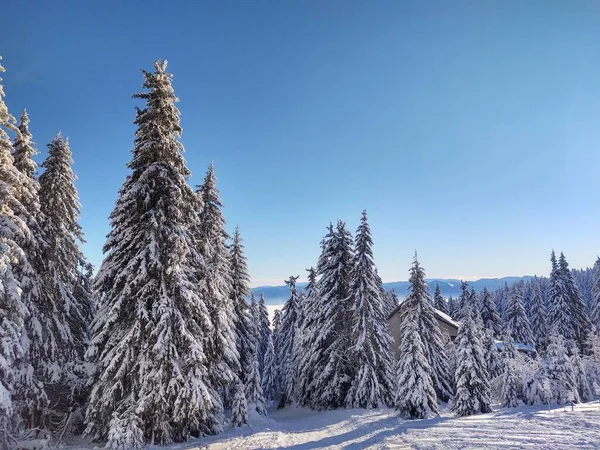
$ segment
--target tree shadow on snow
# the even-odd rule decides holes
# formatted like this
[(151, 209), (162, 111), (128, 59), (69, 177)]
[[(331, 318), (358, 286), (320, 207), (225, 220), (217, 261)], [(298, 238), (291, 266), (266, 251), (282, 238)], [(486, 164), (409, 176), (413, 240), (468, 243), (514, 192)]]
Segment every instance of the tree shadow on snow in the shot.
[[(415, 420), (404, 420), (394, 416), (389, 416), (367, 423), (339, 434), (330, 435), (320, 439), (293, 445), (278, 447), (282, 450), (311, 450), (317, 448), (326, 448), (330, 446), (338, 446), (345, 450), (361, 450), (372, 445), (382, 442), (386, 438), (394, 436), (398, 437), (402, 434), (414, 429), (422, 429), (434, 426), (449, 419), (448, 417), (437, 417), (429, 419)], [(359, 439), (366, 435), (372, 435), (368, 438), (358, 442), (348, 442)], [(312, 430), (295, 430), (299, 433)]]

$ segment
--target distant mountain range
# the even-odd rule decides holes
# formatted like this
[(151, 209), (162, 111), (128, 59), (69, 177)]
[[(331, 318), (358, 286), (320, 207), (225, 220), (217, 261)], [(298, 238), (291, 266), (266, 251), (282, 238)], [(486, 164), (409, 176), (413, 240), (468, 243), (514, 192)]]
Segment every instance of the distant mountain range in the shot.
[[(262, 292), (265, 297), (266, 303), (272, 305), (278, 305), (283, 303), (289, 298), (289, 288), (286, 284), (281, 286), (261, 286), (252, 289), (258, 299)], [(482, 291), (485, 287), (491, 291), (495, 290), (505, 284), (510, 285), (521, 280), (527, 281), (533, 277), (530, 276), (525, 276), (521, 277), (487, 278), (469, 282), (469, 286), (473, 287), (478, 292)], [(450, 296), (459, 297), (461, 290), (461, 281), (454, 279), (426, 279), (429, 285), (433, 294), (436, 284), (439, 284), (442, 295), (446, 298)], [(383, 283), (386, 290), (394, 288), (400, 299), (406, 295), (409, 281), (398, 281), (396, 282)], [(297, 289), (302, 289), (308, 284), (306, 283), (297, 283)]]

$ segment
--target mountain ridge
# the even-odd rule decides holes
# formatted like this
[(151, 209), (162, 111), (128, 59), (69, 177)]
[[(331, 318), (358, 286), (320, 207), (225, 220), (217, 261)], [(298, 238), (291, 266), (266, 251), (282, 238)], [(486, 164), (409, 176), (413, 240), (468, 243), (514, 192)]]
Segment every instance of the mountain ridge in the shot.
[[(533, 277), (526, 274), (526, 276), (512, 276), (497, 278), (484, 278), (474, 281), (468, 282), (470, 287), (473, 287), (478, 293), (485, 288), (492, 291), (502, 286), (506, 283), (509, 286), (521, 280), (526, 281)], [(284, 303), (287, 299), (289, 295), (289, 288), (286, 284), (279, 286), (259, 286), (251, 289), (257, 297), (264, 293), (266, 303), (271, 305)], [(442, 295), (446, 298), (450, 296), (459, 297), (461, 290), (461, 280), (455, 279), (439, 279), (427, 279), (426, 280), (433, 294), (437, 282), (439, 284)], [(396, 281), (384, 283), (384, 288), (389, 291), (390, 289), (394, 288), (399, 298), (403, 298), (406, 294), (407, 289), (409, 285), (409, 281)], [(298, 291), (302, 289), (308, 284), (304, 282), (297, 284)]]

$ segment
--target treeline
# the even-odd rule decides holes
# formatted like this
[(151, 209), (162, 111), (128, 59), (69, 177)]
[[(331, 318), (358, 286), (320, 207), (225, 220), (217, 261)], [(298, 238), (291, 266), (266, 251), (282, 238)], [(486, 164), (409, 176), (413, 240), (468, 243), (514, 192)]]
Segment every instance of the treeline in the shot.
[[(520, 403), (564, 403), (568, 401), (588, 401), (600, 394), (600, 342), (597, 329), (600, 304), (600, 258), (592, 271), (570, 271), (564, 253), (557, 259), (552, 251), (550, 279), (536, 278), (491, 292), (485, 289), (479, 295), (464, 281), (459, 299), (443, 299), (438, 285), (432, 296), (416, 254), (410, 273), (408, 295), (399, 305), (396, 292), (384, 292), (372, 258), (372, 242), (365, 214), (356, 234), (355, 245), (343, 222), (330, 230), (321, 243), (322, 251), (316, 270), (310, 268), (308, 286), (298, 295), (291, 277), (291, 294), (281, 313), (275, 315), (275, 340), (280, 371), (278, 379), (280, 407), (291, 403), (318, 409), (393, 405), (404, 418), (424, 418), (439, 414), (439, 404), (449, 402), (458, 416), (489, 412), (493, 402), (513, 407)], [(460, 323), (458, 335), (454, 341), (441, 332), (435, 309), (448, 314)], [(399, 330), (385, 329), (391, 312), (400, 316)], [(582, 294), (576, 283), (577, 276), (586, 280), (589, 292)], [(398, 361), (390, 361), (392, 344), (397, 346)], [(390, 331), (397, 337), (395, 343), (390, 341)], [(364, 270), (366, 253), (369, 270)]]

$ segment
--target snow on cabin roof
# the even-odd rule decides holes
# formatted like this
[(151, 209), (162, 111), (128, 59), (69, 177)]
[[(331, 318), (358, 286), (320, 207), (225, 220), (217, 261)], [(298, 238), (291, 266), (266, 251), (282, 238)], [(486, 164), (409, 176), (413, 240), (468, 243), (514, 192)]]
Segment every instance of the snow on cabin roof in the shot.
[(441, 311), (435, 308), (434, 309), (434, 313), (437, 318), (445, 323), (458, 329), (461, 325), (453, 319), (448, 315)]
[[(441, 311), (433, 307), (434, 313), (437, 319), (457, 329), (459, 328), (460, 324), (453, 319), (448, 315)], [(389, 315), (388, 320), (393, 316), (400, 310), (403, 303), (401, 301)]]
[[(514, 343), (515, 348), (520, 351), (531, 352), (535, 352), (537, 353), (536, 349), (532, 345), (520, 343)], [(502, 341), (495, 340), (495, 344), (498, 349), (501, 351), (504, 345), (504, 342)]]

